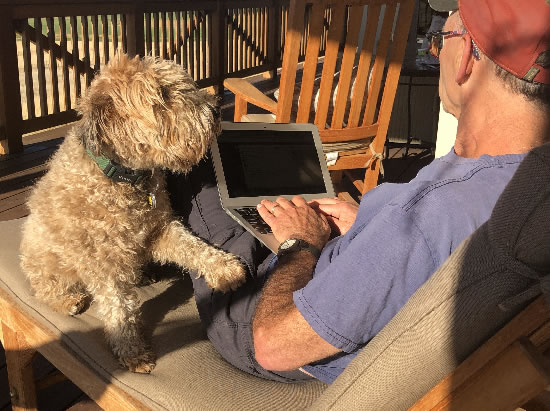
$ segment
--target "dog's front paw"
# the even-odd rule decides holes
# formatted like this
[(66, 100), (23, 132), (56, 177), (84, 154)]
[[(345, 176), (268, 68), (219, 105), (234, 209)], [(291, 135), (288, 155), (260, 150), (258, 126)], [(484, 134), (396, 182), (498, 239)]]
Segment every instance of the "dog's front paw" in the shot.
[(204, 275), (206, 281), (211, 288), (221, 291), (226, 292), (230, 290), (236, 290), (245, 280), (246, 274), (246, 270), (245, 268), (237, 257), (229, 253), (223, 253), (210, 271), (209, 269)]
[(86, 309), (90, 302), (90, 296), (84, 293), (75, 293), (63, 297), (59, 302), (59, 311), (64, 312), (72, 316), (79, 314)]
[(156, 364), (156, 358), (155, 354), (151, 351), (145, 350), (135, 356), (119, 357), (119, 361), (121, 365), (133, 372), (138, 373), (142, 373), (146, 374), (150, 373), (154, 368)]

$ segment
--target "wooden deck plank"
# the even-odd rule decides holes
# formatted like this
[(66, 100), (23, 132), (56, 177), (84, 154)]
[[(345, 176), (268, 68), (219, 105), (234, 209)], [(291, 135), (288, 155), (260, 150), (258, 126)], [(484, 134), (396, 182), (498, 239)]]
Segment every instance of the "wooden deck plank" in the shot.
[(28, 209), (25, 203), (23, 203), (15, 206), (0, 213), (0, 221), (7, 221), (21, 218), (27, 216), (29, 213)]
[(47, 166), (43, 164), (31, 168), (27, 170), (23, 170), (0, 178), (0, 201), (13, 195), (18, 194), (32, 186), (36, 181), (46, 173)]
[(0, 183), (2, 183), (2, 189), (8, 186), (8, 184), (16, 185), (16, 181), (19, 179), (25, 179), (34, 178), (34, 175), (42, 173), (47, 169), (47, 165), (43, 162), (44, 163), (38, 164), (35, 166), (26, 167), (22, 170), (13, 172), (5, 175), (0, 175)]
[(31, 192), (31, 188), (27, 189), (28, 190), (23, 190), (17, 194), (11, 195), (3, 199), (0, 203), (0, 217), (4, 213), (12, 209), (25, 204)]
[(63, 139), (54, 139), (56, 140), (47, 141), (25, 146), (25, 149), (23, 153), (13, 154), (0, 156), (0, 178), (26, 169), (37, 165), (44, 164), (48, 159), (57, 149), (62, 140)]

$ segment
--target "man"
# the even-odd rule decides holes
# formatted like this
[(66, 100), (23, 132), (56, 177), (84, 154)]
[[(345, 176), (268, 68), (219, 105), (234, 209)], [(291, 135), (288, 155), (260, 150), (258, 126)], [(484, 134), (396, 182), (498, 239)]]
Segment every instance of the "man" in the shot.
[[(550, 140), (550, 3), (544, 0), (458, 0), (458, 11), (450, 15), (442, 33), (431, 33), (432, 51), (441, 61), (440, 94), (444, 108), (459, 120), (454, 150), (427, 166), (408, 184), (383, 184), (364, 195), (359, 208), (335, 199), (325, 199), (309, 204), (299, 197), (262, 202), (258, 210), (281, 244), (277, 258), (269, 254), (221, 210), (209, 165), (205, 164), (189, 177), (199, 194), (193, 196), (188, 224), (200, 235), (242, 257), (249, 270), (248, 282), (233, 293), (224, 294), (210, 291), (201, 279), (194, 279), (195, 294), (200, 314), (212, 342), (221, 355), (237, 367), (261, 377), (290, 382), (315, 377), (330, 384), (371, 338), (376, 335), (465, 238), (487, 220), (498, 197), (529, 150)], [(430, 0), (432, 7), (450, 11), (457, 8), (456, 2)]]

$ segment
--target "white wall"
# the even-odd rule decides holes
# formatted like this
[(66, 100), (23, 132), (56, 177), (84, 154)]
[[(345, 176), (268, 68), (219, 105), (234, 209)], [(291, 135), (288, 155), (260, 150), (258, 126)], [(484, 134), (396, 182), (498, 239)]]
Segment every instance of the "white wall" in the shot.
[(451, 149), (454, 145), (455, 140), (457, 131), (457, 121), (455, 117), (445, 112), (440, 103), (440, 110), (437, 135), (435, 156), (436, 158), (440, 157), (449, 153)]
[(449, 114), (444, 111), (442, 106), (440, 103), (440, 112), (439, 117), (437, 138), (436, 143), (436, 147), (435, 158), (440, 157), (449, 153), (454, 144), (456, 138), (457, 128), (457, 121), (455, 117)]

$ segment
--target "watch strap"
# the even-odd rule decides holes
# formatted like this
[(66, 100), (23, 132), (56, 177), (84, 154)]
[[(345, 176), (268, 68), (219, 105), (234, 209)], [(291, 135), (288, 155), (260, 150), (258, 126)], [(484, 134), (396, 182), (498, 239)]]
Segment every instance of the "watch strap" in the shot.
[[(321, 256), (321, 250), (315, 246), (304, 240), (300, 239), (291, 238), (282, 243), (279, 247), (277, 254), (278, 257), (300, 251), (305, 250), (309, 252), (317, 259)], [(289, 248), (280, 248), (286, 241), (295, 241)]]

